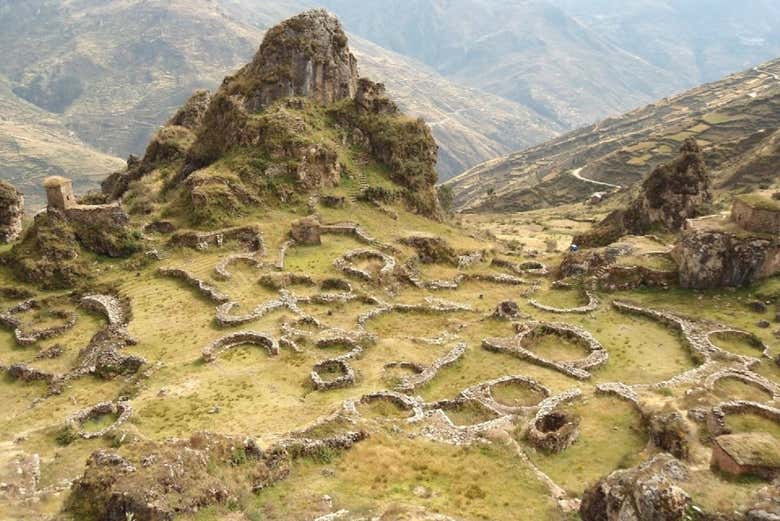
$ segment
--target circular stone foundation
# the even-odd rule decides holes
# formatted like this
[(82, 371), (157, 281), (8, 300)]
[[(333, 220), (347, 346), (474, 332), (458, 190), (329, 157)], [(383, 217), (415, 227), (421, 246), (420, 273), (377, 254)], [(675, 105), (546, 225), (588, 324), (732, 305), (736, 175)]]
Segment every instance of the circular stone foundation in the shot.
[(527, 438), (530, 443), (537, 448), (554, 453), (561, 452), (570, 446), (579, 436), (579, 428), (580, 419), (572, 414), (561, 411), (553, 411), (536, 419), (530, 426), (527, 434)]

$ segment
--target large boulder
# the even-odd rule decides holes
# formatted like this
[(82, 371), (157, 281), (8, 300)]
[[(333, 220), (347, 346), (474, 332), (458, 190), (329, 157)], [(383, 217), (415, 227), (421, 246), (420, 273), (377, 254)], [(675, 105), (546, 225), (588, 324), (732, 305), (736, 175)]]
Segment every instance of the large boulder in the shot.
[(691, 504), (691, 497), (675, 483), (686, 478), (687, 470), (685, 466), (668, 454), (659, 454), (651, 460), (635, 468), (616, 471), (599, 481), (584, 493), (580, 509), (580, 515), (583, 521), (683, 521)]
[(679, 268), (679, 282), (682, 287), (700, 289), (723, 287), (739, 287), (748, 285), (756, 280), (767, 277), (780, 272), (780, 237), (757, 236), (725, 226), (693, 226), (682, 233), (673, 253)]
[(9, 243), (17, 239), (22, 231), (22, 219), (24, 211), (24, 200), (23, 195), (19, 192), (10, 184), (4, 181), (0, 181), (0, 243)]

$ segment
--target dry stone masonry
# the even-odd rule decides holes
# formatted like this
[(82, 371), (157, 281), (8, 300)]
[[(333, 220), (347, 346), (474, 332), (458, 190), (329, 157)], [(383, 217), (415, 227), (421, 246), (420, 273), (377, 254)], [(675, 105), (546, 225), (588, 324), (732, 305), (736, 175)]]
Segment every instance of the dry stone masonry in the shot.
[[(607, 362), (608, 354), (606, 350), (588, 331), (570, 324), (541, 322), (543, 323), (535, 323), (523, 324), (517, 335), (511, 338), (487, 338), (482, 341), (482, 347), (488, 351), (503, 352), (558, 371), (577, 379), (585, 380), (591, 377), (590, 371), (603, 365)], [(553, 335), (572, 342), (584, 348), (589, 353), (584, 359), (573, 361), (559, 361), (546, 359), (523, 345), (540, 335)]]

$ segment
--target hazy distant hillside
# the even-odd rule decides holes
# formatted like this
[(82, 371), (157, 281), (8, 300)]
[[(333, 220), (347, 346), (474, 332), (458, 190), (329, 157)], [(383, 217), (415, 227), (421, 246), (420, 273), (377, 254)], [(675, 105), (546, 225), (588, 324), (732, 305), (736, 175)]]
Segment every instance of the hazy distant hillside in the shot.
[(780, 118), (780, 59), (631, 112), (565, 135), (533, 148), (477, 166), (450, 181), (455, 193), (457, 208), (468, 211), (518, 211), (583, 201), (593, 192), (610, 190), (600, 182), (626, 186), (639, 181), (657, 165), (669, 161), (686, 138), (695, 137), (701, 146), (718, 188), (733, 191), (749, 191), (778, 182), (777, 166), (780, 162), (780, 138), (777, 131)]
[(447, 77), (520, 103), (570, 129), (590, 123), (607, 115), (619, 113), (685, 87), (685, 81), (620, 48), (583, 25), (548, 1), (462, 0), (407, 0), (403, 1), (367, 0), (358, 4), (352, 0), (321, 0), (324, 4), (342, 18), (348, 29), (385, 47), (416, 58), (430, 65)]
[(654, 65), (671, 72), (691, 85), (714, 81), (736, 71), (744, 69), (780, 55), (780, 3), (775, 0), (752, 0), (745, 2), (729, 0), (589, 0), (551, 0), (589, 28), (630, 52), (636, 54)]
[(12, 81), (17, 95), (45, 110), (61, 115), (63, 122), (85, 141), (110, 154), (121, 156), (142, 151), (151, 133), (197, 88), (214, 86), (230, 70), (246, 60), (256, 47), (257, 37), (252, 29), (234, 21), (209, 2), (193, 2), (189, 0), (116, 1), (88, 0), (12, 0), (3, 2), (0, 12), (0, 44), (4, 57), (0, 62), (0, 72)]
[(26, 193), (29, 207), (41, 204), (39, 184), (45, 176), (62, 175), (74, 177), (80, 190), (99, 181), (106, 173), (121, 167), (124, 163), (117, 158), (98, 152), (84, 143), (63, 125), (59, 118), (25, 101), (13, 94), (6, 79), (0, 76), (0, 178), (9, 180)]

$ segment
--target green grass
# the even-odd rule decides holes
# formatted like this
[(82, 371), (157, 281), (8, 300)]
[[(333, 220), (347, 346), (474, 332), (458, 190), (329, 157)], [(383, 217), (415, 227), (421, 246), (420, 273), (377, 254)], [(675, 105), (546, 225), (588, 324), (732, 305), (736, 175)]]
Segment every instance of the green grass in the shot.
[(780, 201), (772, 199), (768, 196), (756, 194), (744, 194), (736, 197), (736, 199), (744, 203), (753, 208), (763, 210), (774, 212), (780, 212)]
[(604, 475), (618, 468), (632, 466), (640, 460), (640, 455), (647, 442), (647, 435), (642, 431), (639, 413), (629, 404), (615, 398), (591, 398), (585, 403), (578, 403), (567, 408), (581, 417), (580, 436), (574, 444), (560, 454), (547, 454), (528, 448), (531, 459), (554, 480), (572, 493), (581, 494), (588, 485)]
[(491, 391), (493, 398), (501, 404), (513, 407), (526, 406), (531, 406), (536, 404), (545, 397), (541, 393), (516, 382), (508, 382), (498, 384), (493, 386)]
[[(347, 509), (354, 515), (378, 514), (396, 505), (418, 506), (447, 515), (470, 519), (515, 520), (519, 511), (531, 519), (557, 520), (562, 518), (544, 487), (509, 449), (501, 444), (463, 448), (435, 443), (421, 439), (413, 440), (376, 435), (340, 456), (330, 466), (333, 475), (323, 475), (320, 467), (306, 462), (296, 463), (289, 479), (260, 493), (252, 503), (264, 520), (270, 521), (307, 518), (307, 513), (314, 509), (324, 493), (330, 495), (337, 501), (334, 507)], [(430, 497), (419, 497), (412, 494), (416, 486), (431, 490)]]
[(767, 432), (780, 440), (780, 422), (776, 422), (766, 418), (750, 413), (743, 414), (731, 414), (726, 416), (726, 425), (728, 429), (735, 433), (758, 431)]

